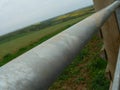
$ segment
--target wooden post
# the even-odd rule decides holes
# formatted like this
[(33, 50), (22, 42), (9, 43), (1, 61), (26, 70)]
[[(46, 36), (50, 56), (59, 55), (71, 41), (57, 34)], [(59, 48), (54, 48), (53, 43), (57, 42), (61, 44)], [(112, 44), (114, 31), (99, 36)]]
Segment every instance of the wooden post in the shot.
[[(101, 32), (103, 39), (105, 51), (107, 55), (107, 59), (108, 63), (107, 69), (109, 73), (110, 80), (112, 81), (114, 77), (114, 75), (116, 64), (118, 54), (119, 46), (119, 41), (120, 33), (118, 23), (116, 16), (116, 15), (115, 11), (104, 25), (105, 26), (101, 27)], [(97, 11), (107, 6), (113, 2), (114, 1), (116, 0), (93, 0), (94, 2), (94, 6), (96, 11)]]

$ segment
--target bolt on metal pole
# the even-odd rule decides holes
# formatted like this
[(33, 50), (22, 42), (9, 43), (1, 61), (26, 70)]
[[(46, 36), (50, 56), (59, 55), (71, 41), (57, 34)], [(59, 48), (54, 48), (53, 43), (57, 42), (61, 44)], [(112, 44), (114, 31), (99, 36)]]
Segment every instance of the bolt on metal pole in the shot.
[(120, 5), (120, 1), (116, 1), (110, 5), (109, 6), (94, 14), (80, 22), (71, 27), (57, 35), (41, 44), (22, 55), (16, 58), (10, 62), (0, 68), (0, 90), (45, 90), (49, 88), (49, 87), (54, 81), (57, 77), (63, 70), (76, 56), (86, 44), (90, 39), (99, 29), (109, 17), (114, 10)]

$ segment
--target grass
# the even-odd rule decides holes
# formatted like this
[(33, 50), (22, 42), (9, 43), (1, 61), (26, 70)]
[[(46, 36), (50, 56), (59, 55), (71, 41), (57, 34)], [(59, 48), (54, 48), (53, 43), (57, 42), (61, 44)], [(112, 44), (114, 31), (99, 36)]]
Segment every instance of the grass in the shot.
[(73, 61), (63, 72), (58, 78), (55, 82), (49, 89), (50, 90), (108, 90), (109, 88), (109, 82), (105, 77), (105, 70), (107, 63), (105, 60), (101, 59), (99, 55), (102, 44), (102, 42), (99, 38), (98, 36), (94, 36), (93, 38), (87, 45)]
[(108, 63), (104, 61), (106, 60), (103, 60), (100, 58), (96, 56), (95, 55), (94, 59), (95, 60), (90, 62), (88, 67), (90, 70), (90, 75), (93, 77), (90, 77), (91, 79), (90, 83), (92, 83), (91, 87), (90, 85), (91, 90), (108, 90), (109, 88), (109, 82), (110, 81), (106, 80), (105, 75), (105, 69), (107, 64)]
[[(88, 16), (88, 15), (81, 17), (67, 21), (68, 22), (63, 22), (63, 23), (52, 26), (48, 28), (43, 29), (39, 31), (37, 31), (30, 33), (27, 34), (18, 38), (16, 38), (6, 42), (0, 44), (0, 59), (2, 59), (5, 55), (10, 54), (14, 54), (19, 51), (20, 48), (29, 47), (29, 45), (34, 44), (32, 43), (40, 42), (40, 43), (44, 41), (55, 35), (69, 27), (74, 24)], [(44, 40), (43, 39), (44, 37)]]

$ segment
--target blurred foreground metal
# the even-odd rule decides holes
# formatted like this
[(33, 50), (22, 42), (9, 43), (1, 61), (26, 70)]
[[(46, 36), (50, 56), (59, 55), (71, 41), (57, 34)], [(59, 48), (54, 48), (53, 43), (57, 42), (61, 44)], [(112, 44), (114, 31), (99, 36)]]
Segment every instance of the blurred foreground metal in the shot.
[(91, 38), (99, 29), (109, 17), (114, 10), (120, 5), (120, 3), (119, 1), (115, 1), (114, 3), (105, 8), (89, 17), (82, 21), (78, 23), (64, 31), (50, 39), (38, 46), (32, 49), (24, 54), (13, 60), (7, 64), (1, 67), (0, 68), (0, 90), (44, 90), (48, 89), (51, 84), (53, 83), (56, 78), (64, 69), (76, 56)]
[(119, 48), (118, 61), (117, 59), (116, 69), (115, 73), (114, 78), (112, 89), (113, 90), (120, 90), (120, 50)]

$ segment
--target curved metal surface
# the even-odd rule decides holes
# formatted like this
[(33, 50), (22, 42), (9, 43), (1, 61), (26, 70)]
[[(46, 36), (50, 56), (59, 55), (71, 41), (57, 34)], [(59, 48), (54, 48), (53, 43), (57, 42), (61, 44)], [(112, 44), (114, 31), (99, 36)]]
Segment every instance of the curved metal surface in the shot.
[(90, 39), (93, 36), (109, 17), (114, 10), (118, 7), (120, 3), (119, 1), (115, 1), (114, 3), (102, 10), (96, 13), (82, 21), (78, 23), (59, 34), (50, 39), (34, 48), (22, 55), (13, 60), (0, 68), (0, 90), (46, 90), (53, 82), (56, 78), (63, 70), (73, 59), (81, 50), (84, 46)]
[(120, 90), (120, 50), (119, 48), (119, 52), (117, 61), (115, 73), (112, 87), (112, 90)]

